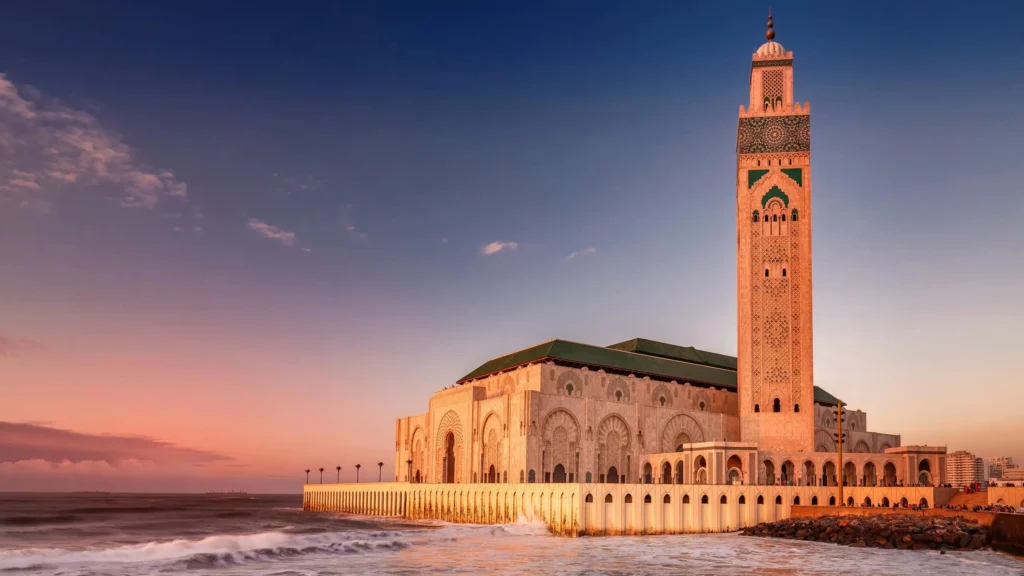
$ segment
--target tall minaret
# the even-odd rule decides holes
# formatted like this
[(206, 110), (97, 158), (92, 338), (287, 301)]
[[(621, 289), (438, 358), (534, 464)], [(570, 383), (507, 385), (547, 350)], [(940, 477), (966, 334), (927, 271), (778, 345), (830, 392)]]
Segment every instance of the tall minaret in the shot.
[(791, 450), (814, 451), (814, 414), (812, 324), (810, 124), (809, 105), (793, 103), (793, 55), (776, 42), (773, 21), (769, 13), (765, 43), (752, 55), (749, 107), (740, 106), (737, 139), (738, 391), (742, 441), (757, 442), (761, 450)]

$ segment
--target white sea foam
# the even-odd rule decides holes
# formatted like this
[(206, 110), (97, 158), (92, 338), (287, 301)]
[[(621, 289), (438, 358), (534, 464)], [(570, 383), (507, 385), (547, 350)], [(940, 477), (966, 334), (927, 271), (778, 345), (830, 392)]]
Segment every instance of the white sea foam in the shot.
[(499, 574), (543, 573), (548, 574), (693, 574), (740, 575), (770, 571), (780, 574), (934, 574), (940, 576), (965, 575), (1024, 574), (1023, 562), (991, 551), (948, 553), (861, 549), (828, 544), (745, 537), (735, 534), (629, 537), (563, 538), (550, 535), (543, 523), (520, 518), (516, 523), (504, 525), (463, 525), (423, 522), (395, 524), (383, 530), (375, 526), (318, 534), (293, 534), (281, 532), (215, 536), (196, 540), (176, 540), (102, 549), (76, 550), (39, 549), (0, 551), (0, 568), (16, 568), (22, 573), (75, 576), (163, 574), (195, 572), (207, 575), (266, 575), (283, 573), (305, 575), (478, 573)]
[(389, 532), (346, 532), (296, 535), (275, 531), (241, 535), (218, 535), (195, 540), (180, 539), (108, 548), (78, 550), (56, 549), (40, 549), (0, 550), (0, 569), (28, 568), (33, 566), (76, 565), (91, 563), (132, 563), (192, 559), (197, 563), (220, 564), (240, 563), (245, 561), (319, 553), (349, 553), (374, 550), (400, 549), (408, 546), (408, 542)]

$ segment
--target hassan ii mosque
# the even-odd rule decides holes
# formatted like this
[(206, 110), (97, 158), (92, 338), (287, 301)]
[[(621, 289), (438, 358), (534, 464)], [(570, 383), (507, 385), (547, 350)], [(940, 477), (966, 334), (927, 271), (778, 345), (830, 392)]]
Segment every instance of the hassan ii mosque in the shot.
[(812, 290), (812, 188), (809, 104), (794, 101), (793, 55), (775, 40), (770, 19), (767, 40), (751, 57), (749, 104), (738, 109), (736, 189), (738, 357), (638, 338), (606, 346), (552, 340), (487, 361), (429, 399), (427, 412), (397, 420), (395, 467), (397, 479), (420, 483), (577, 483), (751, 484), (881, 486), (943, 484), (945, 447), (902, 446), (898, 434), (869, 431), (866, 412), (849, 410), (845, 415), (844, 463), (837, 462), (835, 396), (814, 385)]
[(425, 412), (396, 420), (394, 482), (305, 486), (304, 508), (484, 523), (515, 521), (519, 517), (540, 518), (561, 535), (725, 531), (788, 516), (795, 505), (943, 505), (956, 490), (945, 487), (946, 447), (902, 445), (899, 434), (871, 431), (866, 413), (848, 409), (841, 419), (845, 437), (840, 458), (836, 437), (839, 398), (814, 385), (812, 289), (812, 184), (809, 104), (794, 101), (793, 53), (776, 41), (770, 16), (765, 41), (751, 56), (748, 104), (739, 106), (736, 149), (737, 315), (737, 357), (640, 338), (604, 346), (553, 339), (485, 362), (448, 387), (430, 396)]

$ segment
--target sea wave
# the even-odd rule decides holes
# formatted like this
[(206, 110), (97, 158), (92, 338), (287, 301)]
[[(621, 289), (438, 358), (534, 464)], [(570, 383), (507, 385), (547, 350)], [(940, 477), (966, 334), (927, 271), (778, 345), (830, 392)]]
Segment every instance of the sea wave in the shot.
[(59, 549), (42, 549), (0, 550), (0, 570), (22, 570), (40, 566), (59, 566), (102, 563), (172, 562), (183, 567), (196, 568), (207, 566), (232, 565), (253, 561), (287, 558), (312, 554), (349, 554), (376, 551), (399, 550), (410, 546), (409, 542), (390, 532), (355, 533), (351, 532), (298, 535), (275, 531), (242, 535), (216, 535), (197, 540), (182, 539), (100, 549), (77, 550)]

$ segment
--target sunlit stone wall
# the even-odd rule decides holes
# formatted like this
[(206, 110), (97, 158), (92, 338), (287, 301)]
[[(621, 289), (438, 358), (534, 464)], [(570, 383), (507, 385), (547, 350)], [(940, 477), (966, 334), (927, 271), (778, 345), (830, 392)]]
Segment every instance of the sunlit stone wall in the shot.
[[(552, 533), (568, 536), (697, 533), (732, 531), (754, 524), (789, 518), (792, 506), (804, 505), (832, 506), (839, 504), (839, 489), (834, 487), (727, 485), (603, 484), (441, 484), (364, 483), (360, 484), (312, 484), (304, 486), (303, 505), (304, 510), (340, 512), (370, 516), (392, 516), (415, 520), (424, 519), (463, 523), (498, 524), (518, 522), (543, 522)], [(924, 487), (846, 487), (843, 496), (849, 506), (891, 504), (943, 506), (953, 490)]]

